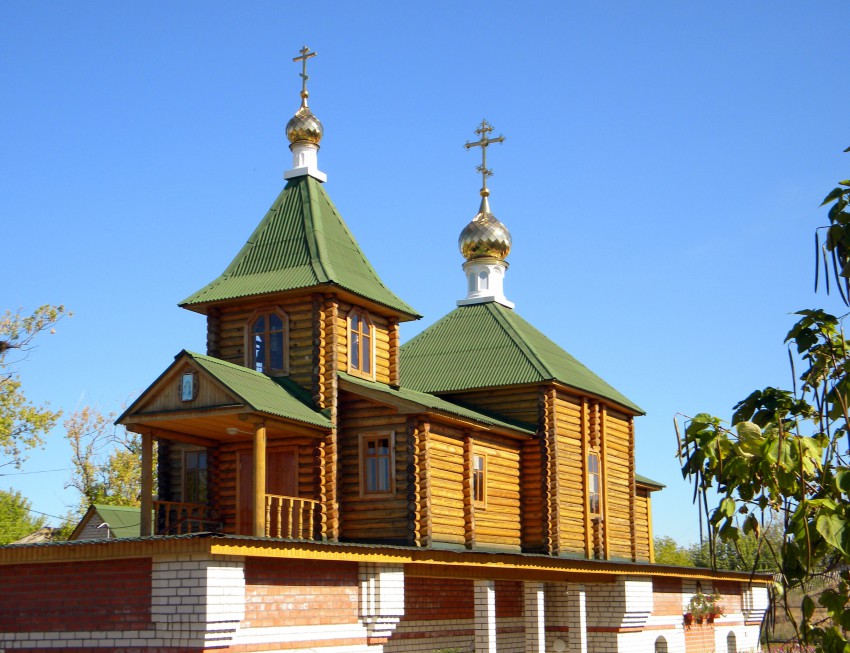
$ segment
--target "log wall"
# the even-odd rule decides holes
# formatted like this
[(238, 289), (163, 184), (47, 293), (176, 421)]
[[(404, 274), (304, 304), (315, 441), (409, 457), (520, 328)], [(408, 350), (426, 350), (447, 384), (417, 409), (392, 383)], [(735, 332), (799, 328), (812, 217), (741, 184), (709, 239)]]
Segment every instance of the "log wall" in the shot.
[(631, 438), (631, 417), (606, 407), (604, 411), (603, 444), (605, 461), (604, 478), (606, 511), (604, 515), (608, 554), (609, 558), (632, 559), (632, 529), (634, 490), (634, 472), (633, 468), (634, 450)]
[(583, 440), (586, 427), (583, 423), (582, 410), (583, 404), (580, 398), (558, 391), (555, 398), (555, 408), (558, 454), (558, 479), (559, 525), (561, 552), (565, 553), (585, 555), (587, 538), (586, 502), (587, 488), (585, 468), (586, 462)]
[[(363, 310), (372, 322), (373, 328), (374, 380), (389, 384), (393, 378), (397, 379), (397, 346), (393, 354), (393, 359), (391, 365), (391, 331), (396, 327), (392, 327), (389, 319), (383, 316)], [(337, 370), (348, 372), (348, 315), (355, 306), (344, 302), (339, 302), (336, 325), (338, 348)], [(397, 336), (393, 336), (393, 340), (397, 345)]]
[[(371, 402), (341, 391), (339, 399), (339, 444), (341, 537), (353, 540), (384, 540), (407, 541), (409, 537), (408, 524), (407, 470), (409, 453), (407, 442), (407, 417), (398, 414), (394, 408)], [(393, 434), (394, 446), (393, 492), (365, 496), (361, 491), (360, 434), (383, 433)]]
[(651, 517), (650, 512), (650, 494), (645, 488), (637, 488), (635, 499), (635, 520), (634, 524), (636, 547), (636, 561), (643, 562), (651, 562), (651, 551), (650, 546), (651, 534), (650, 521)]
[(314, 320), (318, 319), (314, 312), (314, 304), (311, 296), (269, 299), (261, 302), (254, 301), (236, 306), (224, 306), (219, 309), (219, 314), (215, 321), (208, 321), (208, 326), (211, 330), (208, 334), (208, 351), (222, 359), (235, 364), (246, 366), (248, 362), (246, 350), (246, 329), (249, 321), (256, 311), (279, 309), (287, 315), (289, 320), (289, 377), (302, 386), (311, 390), (313, 379), (314, 338)]

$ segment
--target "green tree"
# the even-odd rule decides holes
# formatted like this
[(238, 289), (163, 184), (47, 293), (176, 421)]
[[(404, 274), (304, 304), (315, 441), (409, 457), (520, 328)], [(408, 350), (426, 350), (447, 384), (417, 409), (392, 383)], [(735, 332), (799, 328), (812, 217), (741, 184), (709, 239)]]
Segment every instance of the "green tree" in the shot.
[(45, 516), (34, 516), (30, 509), (32, 504), (18, 492), (11, 489), (7, 491), (0, 490), (0, 545), (9, 544), (43, 527), (46, 521)]
[(660, 536), (654, 538), (654, 545), (655, 561), (657, 564), (689, 567), (694, 566), (691, 552), (688, 548), (679, 546), (677, 542), (670, 536)]
[(75, 488), (79, 495), (78, 514), (83, 514), (92, 503), (127, 506), (139, 506), (141, 487), (141, 437), (114, 424), (115, 413), (105, 414), (92, 407), (85, 407), (74, 412), (64, 423), (67, 438), (72, 450), (73, 475), (65, 488)]
[[(773, 592), (796, 632), (795, 640), (829, 653), (850, 652), (850, 437), (848, 433), (850, 406), (850, 356), (841, 319), (820, 309), (798, 311), (799, 319), (787, 334), (793, 381), (791, 390), (769, 387), (755, 391), (736, 405), (728, 428), (720, 419), (704, 412), (688, 420), (680, 444), (684, 475), (696, 484), (700, 507), (705, 512), (713, 534), (710, 542), (738, 545), (751, 533), (758, 539), (757, 554), (769, 557), (780, 571)], [(830, 206), (823, 244), (818, 241), (825, 282), (832, 278), (845, 306), (850, 303), (850, 180), (844, 180), (822, 202)], [(778, 515), (779, 541), (761, 536), (768, 515)], [(810, 591), (819, 576), (827, 578), (827, 588), (817, 596)], [(824, 609), (825, 617), (815, 617), (816, 600)], [(798, 606), (789, 605), (790, 596), (803, 596)], [(710, 505), (708, 497), (717, 495), (717, 505)], [(799, 607), (797, 619), (791, 607)], [(716, 563), (716, 550), (710, 551)]]
[(30, 315), (23, 315), (20, 309), (14, 313), (7, 310), (0, 318), (0, 466), (12, 464), (18, 467), (25, 458), (24, 451), (42, 444), (42, 437), (55, 425), (62, 411), (51, 411), (47, 404), (40, 406), (34, 405), (25, 397), (17, 367), (34, 347), (33, 340), (44, 331), (53, 332), (54, 325), (69, 313), (61, 306), (42, 305)]

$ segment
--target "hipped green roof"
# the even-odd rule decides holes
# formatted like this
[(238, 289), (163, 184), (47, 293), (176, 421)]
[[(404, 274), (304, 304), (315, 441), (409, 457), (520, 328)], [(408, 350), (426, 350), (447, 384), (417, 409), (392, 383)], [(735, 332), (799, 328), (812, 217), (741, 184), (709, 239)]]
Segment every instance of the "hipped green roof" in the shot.
[(420, 317), (415, 311), (386, 287), (363, 253), (321, 184), (309, 175), (290, 180), (246, 243), (221, 276), (180, 303), (182, 307), (193, 308), (200, 304), (258, 295), (309, 288), (325, 284), (334, 285), (413, 318)]
[(440, 412), (490, 425), (521, 432), (527, 435), (534, 435), (537, 428), (533, 425), (517, 421), (508, 420), (502, 417), (497, 417), (448, 401), (437, 396), (403, 387), (391, 386), (378, 382), (361, 379), (343, 372), (339, 372), (339, 377), (343, 380), (365, 389), (373, 390), (379, 393), (386, 395), (388, 399), (397, 399), (415, 404), (421, 407), (426, 411)]
[(401, 347), (400, 368), (402, 385), (423, 392), (448, 392), (487, 387), (555, 381), (609, 400), (639, 414), (644, 411), (527, 322), (514, 311), (496, 302), (460, 306)]

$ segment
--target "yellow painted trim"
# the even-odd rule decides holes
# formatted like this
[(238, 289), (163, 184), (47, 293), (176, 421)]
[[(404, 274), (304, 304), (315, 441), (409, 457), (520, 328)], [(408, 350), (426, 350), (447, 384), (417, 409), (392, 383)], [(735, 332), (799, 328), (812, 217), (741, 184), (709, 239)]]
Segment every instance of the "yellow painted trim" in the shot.
[(477, 577), (560, 581), (581, 578), (589, 582), (607, 582), (619, 576), (650, 577), (654, 576), (704, 580), (725, 580), (766, 585), (772, 582), (771, 575), (720, 571), (713, 573), (707, 569), (694, 569), (637, 563), (584, 560), (541, 555), (502, 553), (486, 553), (362, 545), (337, 545), (309, 542), (290, 542), (261, 538), (238, 538), (223, 536), (196, 537), (87, 541), (58, 544), (0, 547), (0, 565), (99, 560), (197, 554), (242, 558), (246, 557), (384, 563), (410, 566), (406, 573), (419, 576)]

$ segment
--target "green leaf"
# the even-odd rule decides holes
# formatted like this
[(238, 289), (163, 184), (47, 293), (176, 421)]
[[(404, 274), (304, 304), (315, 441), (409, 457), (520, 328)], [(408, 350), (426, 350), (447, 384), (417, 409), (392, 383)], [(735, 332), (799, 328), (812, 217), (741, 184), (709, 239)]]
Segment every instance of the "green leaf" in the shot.
[(847, 192), (842, 188), (836, 187), (825, 197), (820, 206), (823, 206), (829, 203), (834, 201), (843, 195), (844, 192)]
[(845, 548), (846, 532), (847, 524), (842, 515), (834, 513), (823, 512), (817, 517), (815, 525), (818, 532), (827, 542), (831, 546), (840, 551), (846, 556), (850, 554)]
[(801, 608), (803, 615), (806, 620), (810, 620), (814, 612), (815, 606), (814, 600), (808, 595), (805, 595), (803, 598)]

